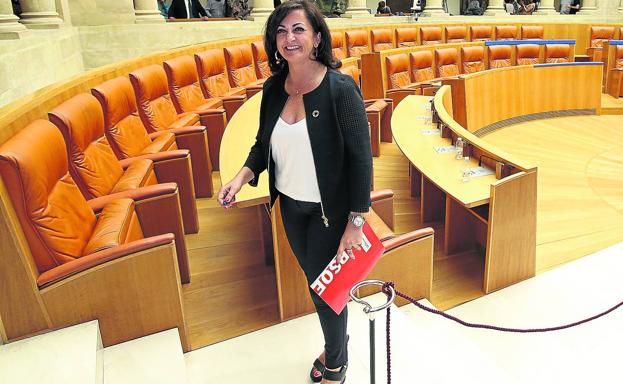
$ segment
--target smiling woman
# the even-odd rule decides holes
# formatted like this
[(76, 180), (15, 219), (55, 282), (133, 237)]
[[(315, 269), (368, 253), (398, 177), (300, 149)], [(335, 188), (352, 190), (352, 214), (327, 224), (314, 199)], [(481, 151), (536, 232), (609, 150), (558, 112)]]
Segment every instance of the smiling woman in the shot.
[[(229, 207), (245, 182), (255, 187), (260, 173), (268, 169), (271, 207), (278, 197), (279, 207), (288, 241), (309, 283), (313, 282), (335, 255), (352, 254), (352, 248), (360, 249), (362, 239), (363, 213), (369, 211), (372, 161), (367, 119), (361, 94), (353, 79), (334, 70), (342, 64), (333, 57), (329, 29), (316, 5), (306, 0), (292, 0), (279, 5), (267, 20), (264, 41), (272, 76), (265, 82), (260, 110), (260, 122), (256, 140), (243, 167), (233, 180), (223, 186), (218, 195), (219, 202), (225, 207)], [(319, 317), (324, 336), (324, 351), (314, 362), (310, 375), (312, 381), (326, 383), (343, 383), (348, 363), (347, 348), (347, 308), (337, 314), (314, 292), (309, 290)]]

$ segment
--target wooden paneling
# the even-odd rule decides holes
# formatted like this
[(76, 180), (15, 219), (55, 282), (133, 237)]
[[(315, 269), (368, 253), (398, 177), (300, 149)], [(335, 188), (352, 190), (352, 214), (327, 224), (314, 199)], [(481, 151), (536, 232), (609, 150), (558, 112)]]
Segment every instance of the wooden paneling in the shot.
[(537, 171), (526, 173), (522, 172), (508, 177), (491, 185), (491, 201), (489, 213), (490, 222), (488, 233), (484, 286), (484, 290), (488, 293), (528, 278), (534, 276), (536, 263), (536, 217), (537, 209), (536, 204), (537, 198), (536, 193)]
[(70, 277), (42, 290), (41, 295), (50, 316), (52, 327), (67, 326), (98, 319), (104, 347), (172, 328), (178, 328), (184, 352), (190, 350), (182, 305), (181, 288), (174, 245), (168, 244), (149, 250), (126, 256), (90, 269)]
[(314, 306), (310, 296), (306, 278), (296, 259), (287, 239), (280, 212), (280, 203), (278, 200), (273, 209), (272, 213), (273, 231), (273, 242), (275, 245), (275, 259), (276, 279), (280, 312), (280, 317), (282, 321), (314, 311)]
[(602, 67), (598, 65), (574, 65), (572, 66), (561, 66), (541, 67), (523, 66), (495, 69), (462, 76), (465, 82), (466, 128), (472, 132), (496, 122), (519, 116), (545, 112), (579, 109), (592, 109), (599, 110), (601, 103), (601, 83)]

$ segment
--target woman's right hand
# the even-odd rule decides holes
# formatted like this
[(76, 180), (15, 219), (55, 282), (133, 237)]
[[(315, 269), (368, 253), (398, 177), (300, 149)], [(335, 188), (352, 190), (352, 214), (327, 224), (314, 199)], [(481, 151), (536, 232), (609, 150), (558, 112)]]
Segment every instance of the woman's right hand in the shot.
[(218, 201), (221, 206), (225, 208), (231, 207), (235, 202), (235, 195), (240, 191), (242, 187), (242, 183), (237, 180), (239, 178), (234, 178), (233, 180), (221, 187), (221, 188), (218, 194)]

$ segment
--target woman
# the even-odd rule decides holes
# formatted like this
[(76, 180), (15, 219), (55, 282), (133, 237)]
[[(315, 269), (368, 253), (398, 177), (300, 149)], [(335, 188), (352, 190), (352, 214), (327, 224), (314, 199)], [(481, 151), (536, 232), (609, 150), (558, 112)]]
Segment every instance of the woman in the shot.
[[(243, 167), (233, 180), (223, 186), (218, 195), (219, 201), (225, 208), (235, 202), (235, 195), (246, 182), (256, 186), (260, 172), (268, 169), (271, 207), (278, 196), (287, 238), (308, 281), (312, 283), (335, 255), (359, 247), (362, 240), (363, 213), (368, 211), (370, 203), (371, 169), (372, 163), (368, 125), (362, 98), (358, 88), (349, 76), (339, 74), (335, 69), (341, 64), (335, 61), (332, 54), (330, 32), (320, 12), (314, 4), (306, 0), (292, 0), (279, 5), (267, 20), (264, 39), (265, 48), (273, 75), (265, 82), (260, 110), (260, 124), (256, 140)], [(324, 337), (324, 351), (314, 363), (310, 375), (313, 381), (327, 384), (344, 382), (347, 365), (347, 308), (337, 315), (314, 292), (310, 290), (319, 318)]]

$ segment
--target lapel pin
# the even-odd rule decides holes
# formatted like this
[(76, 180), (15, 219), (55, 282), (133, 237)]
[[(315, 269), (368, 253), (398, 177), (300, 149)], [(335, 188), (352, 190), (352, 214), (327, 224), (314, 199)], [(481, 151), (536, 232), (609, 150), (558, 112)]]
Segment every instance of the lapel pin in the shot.
[(312, 115), (314, 118), (318, 117), (320, 113), (319, 112), (318, 110), (314, 110), (312, 113)]

